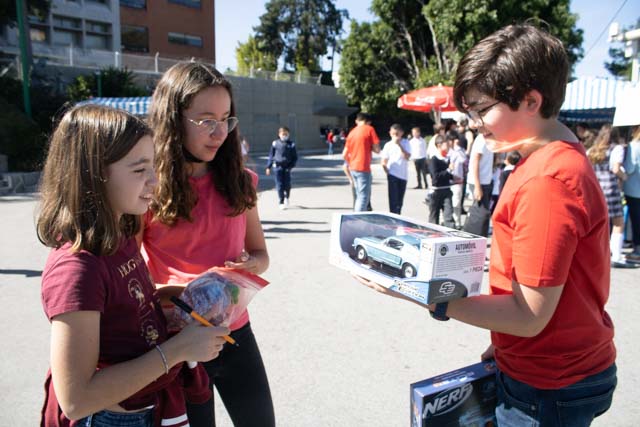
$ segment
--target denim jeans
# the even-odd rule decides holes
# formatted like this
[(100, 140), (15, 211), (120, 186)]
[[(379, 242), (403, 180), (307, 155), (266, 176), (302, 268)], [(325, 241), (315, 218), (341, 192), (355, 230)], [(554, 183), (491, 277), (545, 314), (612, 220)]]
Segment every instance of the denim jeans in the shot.
[[(239, 348), (226, 344), (218, 357), (203, 364), (207, 372), (211, 382), (217, 390), (232, 422), (235, 427), (275, 427), (274, 411), (270, 389), (264, 366), (255, 337), (249, 323), (230, 334), (238, 342)], [(213, 398), (203, 404), (191, 404), (187, 402), (187, 413), (189, 421), (191, 427), (216, 427)]]
[(369, 205), (371, 192), (372, 177), (370, 172), (350, 171), (354, 182), (356, 196), (356, 200), (354, 208), (354, 211), (358, 212), (362, 212), (367, 211), (367, 206)]
[(91, 415), (78, 421), (78, 427), (153, 427), (153, 409), (149, 409), (141, 412), (131, 413), (121, 413), (104, 410)]
[(554, 427), (558, 426), (567, 427), (578, 427), (589, 426), (594, 418), (606, 412), (611, 405), (613, 393), (617, 383), (616, 370), (616, 365), (614, 364), (607, 369), (561, 389), (551, 390), (537, 389), (514, 379), (500, 371), (497, 372), (497, 396), (496, 419), (500, 427)]
[(401, 210), (403, 205), (403, 200), (406, 192), (407, 180), (402, 179), (389, 174), (387, 175), (388, 187), (389, 209), (391, 213), (401, 214)]

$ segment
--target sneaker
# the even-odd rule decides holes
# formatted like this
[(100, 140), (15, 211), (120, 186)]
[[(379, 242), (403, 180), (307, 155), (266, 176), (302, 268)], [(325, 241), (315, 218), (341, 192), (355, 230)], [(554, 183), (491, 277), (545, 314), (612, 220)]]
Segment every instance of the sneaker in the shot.
[(289, 205), (289, 200), (290, 199), (286, 198), (285, 197), (284, 202), (285, 207), (288, 207)]
[(629, 263), (616, 261), (612, 261), (611, 263), (611, 267), (614, 268), (622, 268), (626, 269), (631, 268), (638, 268), (639, 266)]
[(280, 203), (279, 205), (279, 209), (281, 210), (285, 210), (286, 209), (286, 205), (284, 203)]

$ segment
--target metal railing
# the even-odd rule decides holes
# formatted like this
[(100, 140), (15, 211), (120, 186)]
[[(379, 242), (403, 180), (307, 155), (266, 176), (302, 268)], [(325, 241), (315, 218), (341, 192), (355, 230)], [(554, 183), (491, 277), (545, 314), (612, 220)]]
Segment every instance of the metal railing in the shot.
[[(164, 72), (176, 63), (187, 60), (204, 62), (216, 66), (206, 59), (193, 57), (175, 58), (161, 57), (158, 52), (154, 55), (141, 55), (94, 49), (82, 49), (71, 46), (65, 47), (52, 47), (33, 44), (33, 56), (34, 62), (43, 62), (53, 65), (101, 69), (108, 67), (125, 68), (140, 73), (159, 74)], [(314, 84), (321, 84), (321, 74), (314, 75), (304, 72), (290, 73), (292, 72), (253, 70), (243, 73), (229, 69), (218, 69), (225, 74), (234, 76), (299, 83)], [(19, 52), (17, 47), (0, 43), (0, 50), (13, 55), (19, 56)]]

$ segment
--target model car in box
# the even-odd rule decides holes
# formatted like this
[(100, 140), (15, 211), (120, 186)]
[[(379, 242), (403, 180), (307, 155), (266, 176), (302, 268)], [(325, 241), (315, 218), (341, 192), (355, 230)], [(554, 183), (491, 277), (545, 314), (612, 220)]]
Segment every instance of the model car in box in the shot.
[(415, 277), (419, 260), (420, 242), (416, 237), (409, 235), (402, 235), (384, 238), (378, 237), (355, 237), (353, 244), (355, 251), (355, 256), (358, 261), (362, 263), (373, 261), (399, 270), (404, 278)]
[(334, 214), (331, 235), (330, 262), (335, 265), (408, 296), (423, 304), (443, 302), (456, 298), (479, 294), (482, 280), (486, 246), (486, 238), (432, 224), (425, 224), (394, 214), (369, 212), (365, 213)]

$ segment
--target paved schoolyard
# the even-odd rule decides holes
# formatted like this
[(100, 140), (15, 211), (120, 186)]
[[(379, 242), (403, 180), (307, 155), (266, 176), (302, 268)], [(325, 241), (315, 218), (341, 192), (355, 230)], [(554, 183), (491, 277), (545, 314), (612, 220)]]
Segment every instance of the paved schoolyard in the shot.
[[(250, 307), (252, 322), (268, 370), (279, 426), (354, 426), (361, 425), (385, 427), (406, 426), (409, 422), (409, 383), (476, 362), (490, 340), (488, 332), (453, 321), (443, 323), (432, 320), (426, 311), (412, 304), (382, 296), (356, 283), (349, 274), (328, 264), (328, 244), (331, 214), (350, 210), (351, 194), (341, 171), (339, 155), (328, 156), (304, 156), (294, 174), (290, 209), (280, 212), (271, 178), (261, 175), (260, 212), (271, 258), (271, 267), (263, 276), (272, 283), (256, 296)], [(34, 196), (0, 196), (0, 289), (3, 309), (0, 313), (1, 336), (0, 355), (0, 426), (37, 426), (43, 395), (42, 384), (48, 364), (49, 342), (48, 324), (42, 311), (39, 294), (40, 276), (48, 250), (37, 241), (34, 230)], [(616, 343), (618, 350), (619, 384), (611, 410), (593, 424), (597, 426), (634, 426), (640, 418), (637, 402), (640, 395), (640, 375), (636, 366), (640, 351), (636, 341), (640, 335), (640, 311), (636, 308), (640, 284), (640, 270), (613, 270), (611, 296), (607, 308), (616, 325)], [(424, 221), (428, 217), (422, 191), (410, 189), (416, 184), (412, 169), (403, 214)], [(379, 166), (374, 166), (373, 208), (387, 210), (386, 181)], [(218, 426), (231, 426), (223, 409), (218, 407)]]

